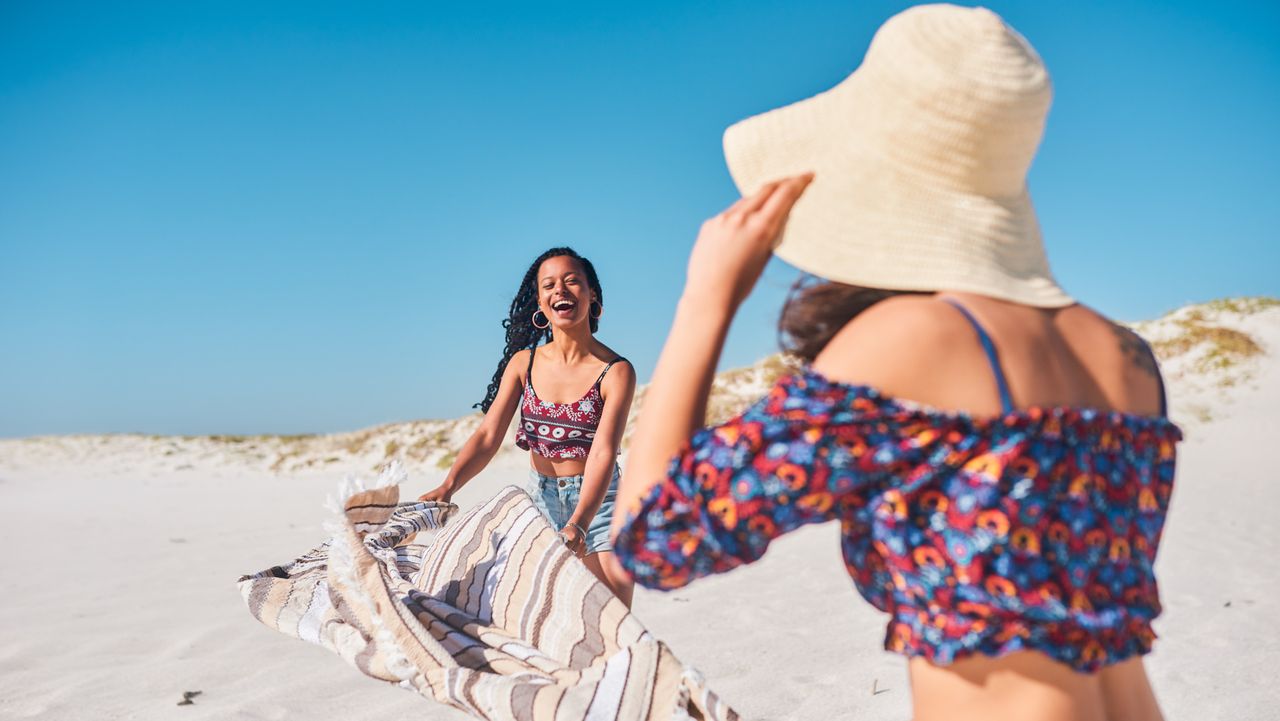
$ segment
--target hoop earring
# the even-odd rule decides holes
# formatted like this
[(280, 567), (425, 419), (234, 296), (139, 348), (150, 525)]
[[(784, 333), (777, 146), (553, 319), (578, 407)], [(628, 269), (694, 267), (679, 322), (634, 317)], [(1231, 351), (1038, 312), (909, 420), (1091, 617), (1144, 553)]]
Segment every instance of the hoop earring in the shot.
[(590, 317), (597, 320), (601, 317), (603, 312), (603, 308), (602, 304), (597, 301), (592, 301), (589, 307), (589, 314), (592, 307), (598, 309), (597, 312), (590, 314)]
[[(540, 309), (534, 311), (531, 318), (531, 322), (534, 327), (540, 330), (544, 330), (550, 326), (550, 321)], [(547, 323), (540, 325), (535, 321), (539, 314), (542, 314)]]

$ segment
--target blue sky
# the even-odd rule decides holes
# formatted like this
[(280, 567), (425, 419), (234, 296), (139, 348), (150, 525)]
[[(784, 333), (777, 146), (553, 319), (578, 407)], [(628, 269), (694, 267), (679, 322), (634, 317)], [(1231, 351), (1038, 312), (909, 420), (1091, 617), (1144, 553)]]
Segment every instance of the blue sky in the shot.
[[(4, 2), (0, 18), (0, 436), (79, 432), (219, 433), (324, 432), (404, 419), (461, 416), (481, 396), (502, 345), (500, 321), (529, 260), (547, 246), (569, 244), (594, 259), (608, 302), (600, 336), (634, 361), (643, 381), (652, 370), (683, 279), (684, 260), (699, 223), (736, 197), (721, 156), (720, 133), (733, 121), (829, 88), (856, 67), (875, 28), (907, 2), (736, 2), (609, 3), (96, 3)], [(1090, 1), (1069, 3), (997, 2), (990, 4), (1039, 49), (1056, 81), (1056, 100), (1031, 182), (1056, 273), (1073, 294), (1121, 319), (1150, 317), (1183, 303), (1230, 295), (1280, 293), (1280, 3)], [(735, 325), (723, 364), (743, 366), (773, 349), (776, 309), (795, 272), (776, 261)]]

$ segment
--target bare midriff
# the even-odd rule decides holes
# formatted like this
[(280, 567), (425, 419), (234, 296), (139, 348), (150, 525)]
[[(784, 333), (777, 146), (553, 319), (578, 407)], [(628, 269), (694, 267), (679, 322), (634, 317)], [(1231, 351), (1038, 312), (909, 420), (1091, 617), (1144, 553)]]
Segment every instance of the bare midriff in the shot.
[(541, 475), (557, 477), (574, 476), (585, 474), (586, 460), (581, 458), (549, 458), (530, 452), (531, 467)]
[(920, 658), (911, 659), (909, 665), (915, 721), (1010, 721), (1028, 719), (1040, 721), (1163, 721), (1140, 657), (1109, 666), (1094, 674), (1080, 673), (1037, 652), (1021, 650), (998, 659), (981, 656), (970, 657), (943, 667)]

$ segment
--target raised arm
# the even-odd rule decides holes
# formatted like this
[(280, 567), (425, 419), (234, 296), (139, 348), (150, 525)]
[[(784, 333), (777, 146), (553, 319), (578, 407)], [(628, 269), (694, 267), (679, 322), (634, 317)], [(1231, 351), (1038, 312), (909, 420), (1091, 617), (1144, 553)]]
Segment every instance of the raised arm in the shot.
[(485, 468), (501, 446), (514, 414), (519, 405), (524, 383), (523, 369), (528, 367), (530, 350), (522, 350), (513, 355), (506, 367), (495, 398), (480, 425), (459, 450), (457, 457), (441, 485), (422, 495), (419, 500), (430, 501), (450, 501), (454, 493)]
[(615, 538), (624, 520), (638, 510), (642, 498), (666, 475), (668, 462), (705, 422), (705, 410), (712, 379), (731, 320), (761, 274), (792, 207), (812, 178), (810, 174), (773, 182), (704, 223), (690, 257), (686, 285), (678, 306), (673, 324), (647, 392), (644, 410), (638, 420), (620, 487), (612, 528)]

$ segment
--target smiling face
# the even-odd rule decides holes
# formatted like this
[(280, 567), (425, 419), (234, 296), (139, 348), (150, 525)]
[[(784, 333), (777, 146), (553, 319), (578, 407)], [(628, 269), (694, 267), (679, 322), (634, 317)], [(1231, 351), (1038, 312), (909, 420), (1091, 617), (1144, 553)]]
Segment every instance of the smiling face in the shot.
[(553, 325), (563, 330), (589, 320), (590, 306), (597, 296), (590, 287), (586, 274), (577, 260), (569, 256), (556, 256), (543, 261), (538, 271), (536, 281), (539, 308)]

